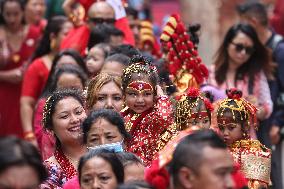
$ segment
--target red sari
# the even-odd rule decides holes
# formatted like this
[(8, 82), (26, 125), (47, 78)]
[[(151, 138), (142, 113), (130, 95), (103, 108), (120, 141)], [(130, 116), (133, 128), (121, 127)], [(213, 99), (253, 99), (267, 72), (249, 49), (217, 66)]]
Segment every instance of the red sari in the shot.
[[(15, 84), (3, 81), (0, 81), (0, 136), (16, 135), (22, 138), (23, 134), (20, 117), (20, 103), (19, 103), (21, 91), (22, 82)], [(19, 51), (17, 52), (12, 52), (9, 59), (7, 64), (2, 68), (0, 68), (1, 71), (7, 71), (19, 68), (27, 61), (35, 50), (37, 42), (40, 36), (40, 34), (36, 28), (31, 26), (28, 28), (28, 32), (23, 42)]]
[(173, 112), (171, 104), (167, 96), (160, 96), (155, 106), (155, 107), (146, 111), (141, 114), (137, 114), (132, 111), (133, 110), (127, 109), (121, 113), (124, 117), (127, 131), (131, 134), (132, 137), (130, 141), (127, 141), (127, 145), (126, 150), (135, 154), (140, 157), (146, 166), (149, 166), (151, 162), (155, 158), (157, 153), (160, 150), (158, 144), (160, 138), (165, 131), (172, 125), (173, 121)]

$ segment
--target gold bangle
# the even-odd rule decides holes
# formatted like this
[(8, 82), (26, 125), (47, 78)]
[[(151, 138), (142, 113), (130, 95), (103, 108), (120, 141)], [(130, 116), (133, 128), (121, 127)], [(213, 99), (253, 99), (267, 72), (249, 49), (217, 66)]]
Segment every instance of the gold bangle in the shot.
[(32, 141), (32, 140), (36, 139), (36, 137), (33, 131), (28, 131), (30, 132), (25, 132), (24, 135), (24, 139), (28, 141)]

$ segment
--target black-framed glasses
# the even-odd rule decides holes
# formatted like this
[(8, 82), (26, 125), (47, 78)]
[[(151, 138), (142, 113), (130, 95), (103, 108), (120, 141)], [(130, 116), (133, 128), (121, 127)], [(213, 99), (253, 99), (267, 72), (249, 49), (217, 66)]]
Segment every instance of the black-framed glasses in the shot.
[(245, 53), (249, 55), (253, 54), (253, 53), (255, 49), (252, 47), (246, 46), (240, 43), (235, 43), (231, 42), (231, 45), (232, 43), (235, 47), (235, 50), (238, 52), (243, 52), (241, 51), (245, 50)]
[(116, 20), (113, 18), (89, 18), (90, 21), (96, 24), (104, 24), (102, 23), (110, 24), (114, 24)]

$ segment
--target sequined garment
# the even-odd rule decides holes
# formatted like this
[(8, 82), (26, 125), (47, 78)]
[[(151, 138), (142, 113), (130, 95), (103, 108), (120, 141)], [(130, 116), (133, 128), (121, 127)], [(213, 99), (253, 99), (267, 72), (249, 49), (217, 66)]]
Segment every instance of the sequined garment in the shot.
[(159, 148), (158, 142), (160, 138), (167, 130), (173, 123), (173, 111), (172, 106), (167, 96), (160, 96), (158, 99), (156, 104), (154, 108), (146, 111), (141, 114), (134, 114), (131, 110), (127, 109), (122, 112), (122, 114), (125, 118), (126, 126), (127, 131), (132, 135), (132, 139), (127, 142), (127, 151), (131, 152), (139, 156), (147, 167), (151, 162), (154, 158), (156, 154), (160, 149)]
[(243, 140), (237, 141), (233, 144), (230, 147), (230, 151), (234, 158), (234, 161), (240, 164), (242, 172), (244, 173), (249, 182), (248, 183), (248, 187), (251, 189), (256, 189), (260, 187), (261, 186), (265, 186), (263, 187), (267, 188), (270, 181), (271, 161), (271, 151), (263, 145), (257, 140), (253, 140), (249, 139), (250, 140)]
[(53, 163), (48, 161), (45, 161), (44, 163), (49, 175), (48, 179), (39, 186), (40, 189), (61, 189), (65, 183), (66, 183), (68, 179), (66, 175), (62, 169), (60, 167)]

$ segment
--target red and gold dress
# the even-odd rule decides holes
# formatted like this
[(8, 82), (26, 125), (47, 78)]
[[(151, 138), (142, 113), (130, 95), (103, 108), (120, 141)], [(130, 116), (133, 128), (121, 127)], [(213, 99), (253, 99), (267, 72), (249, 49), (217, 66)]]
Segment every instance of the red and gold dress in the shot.
[(127, 151), (131, 152), (139, 156), (145, 164), (146, 166), (150, 165), (151, 161), (155, 159), (156, 153), (160, 151), (159, 147), (158, 142), (167, 129), (171, 125), (173, 124), (173, 112), (171, 103), (167, 96), (160, 96), (154, 108), (152, 108), (138, 115), (128, 108), (124, 109), (122, 113), (124, 117), (126, 123), (126, 127), (127, 131), (131, 134), (132, 138), (130, 141), (127, 141), (127, 148), (126, 146)]
[(257, 140), (253, 140), (249, 139), (247, 140), (240, 140), (233, 143), (230, 147), (230, 151), (233, 156), (235, 162), (239, 164), (241, 166), (241, 170), (244, 174), (245, 176), (248, 180), (248, 187), (251, 189), (256, 189), (260, 187), (263, 187), (268, 188), (269, 182), (270, 182), (271, 160), (271, 153), (270, 149), (267, 148)]

